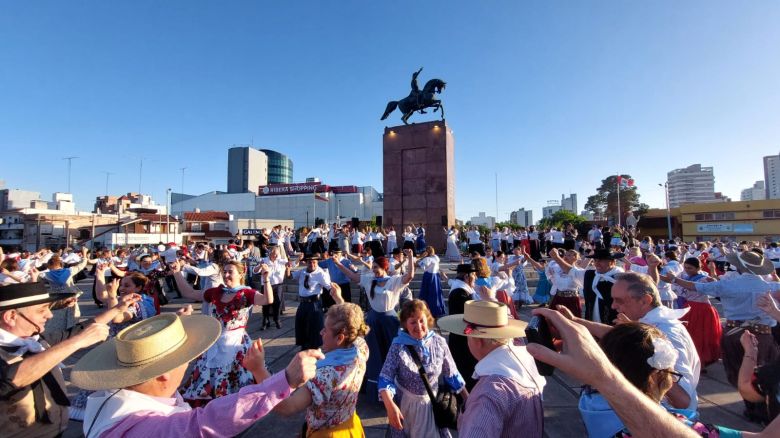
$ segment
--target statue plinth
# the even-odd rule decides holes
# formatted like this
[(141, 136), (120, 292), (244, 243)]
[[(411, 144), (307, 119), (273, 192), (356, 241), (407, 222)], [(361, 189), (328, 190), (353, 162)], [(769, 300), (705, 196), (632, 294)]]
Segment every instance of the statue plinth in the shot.
[(454, 138), (451, 130), (445, 120), (390, 127), (385, 128), (383, 139), (383, 174), (384, 210), (383, 223), (385, 227), (394, 226), (401, 246), (403, 242), (402, 233), (407, 225), (422, 223), (426, 231), (426, 242), (435, 248), (437, 253), (442, 254), (446, 251), (446, 236), (442, 228), (452, 226), (455, 220)]

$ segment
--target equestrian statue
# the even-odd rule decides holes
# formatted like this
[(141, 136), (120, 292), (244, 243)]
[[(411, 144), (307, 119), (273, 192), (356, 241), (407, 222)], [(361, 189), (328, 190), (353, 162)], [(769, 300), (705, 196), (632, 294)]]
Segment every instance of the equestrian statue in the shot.
[(412, 89), (409, 96), (398, 101), (390, 101), (387, 106), (381, 120), (385, 120), (397, 107), (403, 115), (401, 118), (404, 124), (408, 124), (408, 119), (415, 111), (419, 111), (421, 115), (426, 113), (425, 108), (434, 108), (434, 112), (441, 110), (441, 117), (444, 121), (444, 108), (440, 99), (436, 99), (436, 94), (440, 94), (447, 84), (442, 79), (430, 79), (420, 91), (417, 81), (417, 77), (423, 69), (421, 67), (417, 72), (413, 73), (411, 84)]

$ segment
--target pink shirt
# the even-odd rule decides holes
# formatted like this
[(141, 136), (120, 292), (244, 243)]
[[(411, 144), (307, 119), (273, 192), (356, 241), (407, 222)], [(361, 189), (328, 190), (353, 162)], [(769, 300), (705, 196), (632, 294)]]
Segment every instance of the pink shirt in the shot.
[(153, 412), (140, 412), (126, 417), (100, 435), (103, 438), (115, 436), (147, 438), (152, 437), (158, 438), (167, 437), (231, 437), (239, 434), (268, 413), (280, 402), (289, 396), (291, 391), (283, 370), (275, 374), (261, 383), (244, 387), (237, 393), (214, 399), (204, 407), (185, 412), (176, 413), (168, 416)]

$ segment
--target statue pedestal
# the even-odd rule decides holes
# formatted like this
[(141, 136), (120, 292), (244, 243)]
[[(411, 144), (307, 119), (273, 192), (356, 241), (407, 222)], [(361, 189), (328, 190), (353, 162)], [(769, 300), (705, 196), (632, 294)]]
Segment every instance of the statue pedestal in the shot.
[(444, 120), (429, 122), (385, 128), (383, 139), (383, 177), (384, 207), (383, 226), (395, 228), (399, 241), (399, 246), (403, 244), (402, 233), (407, 225), (422, 223), (426, 231), (426, 241), (428, 245), (433, 246), (438, 254), (443, 254), (446, 250), (446, 235), (442, 229), (455, 223), (454, 137), (451, 130)]

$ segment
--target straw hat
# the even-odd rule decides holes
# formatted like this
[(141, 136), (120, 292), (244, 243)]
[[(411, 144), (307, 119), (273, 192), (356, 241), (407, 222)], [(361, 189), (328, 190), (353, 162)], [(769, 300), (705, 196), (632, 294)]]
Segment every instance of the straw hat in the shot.
[(495, 339), (504, 339), (520, 337), (524, 336), (527, 323), (519, 320), (509, 319), (507, 306), (502, 303), (487, 301), (466, 301), (464, 308), (464, 314), (455, 314), (438, 319), (437, 324), (443, 330), (452, 334), (471, 337)]
[(221, 325), (215, 318), (205, 315), (179, 316), (175, 314), (162, 314), (139, 322), (119, 332), (117, 336), (97, 346), (78, 361), (72, 370), (71, 379), (74, 384), (82, 389), (93, 390), (124, 388), (144, 382), (171, 371), (201, 355), (217, 340), (221, 333)]
[(764, 275), (771, 274), (774, 270), (773, 262), (757, 252), (751, 251), (745, 251), (741, 253), (733, 252), (726, 255), (726, 261), (735, 266), (738, 270), (742, 272), (746, 271), (756, 275)]

